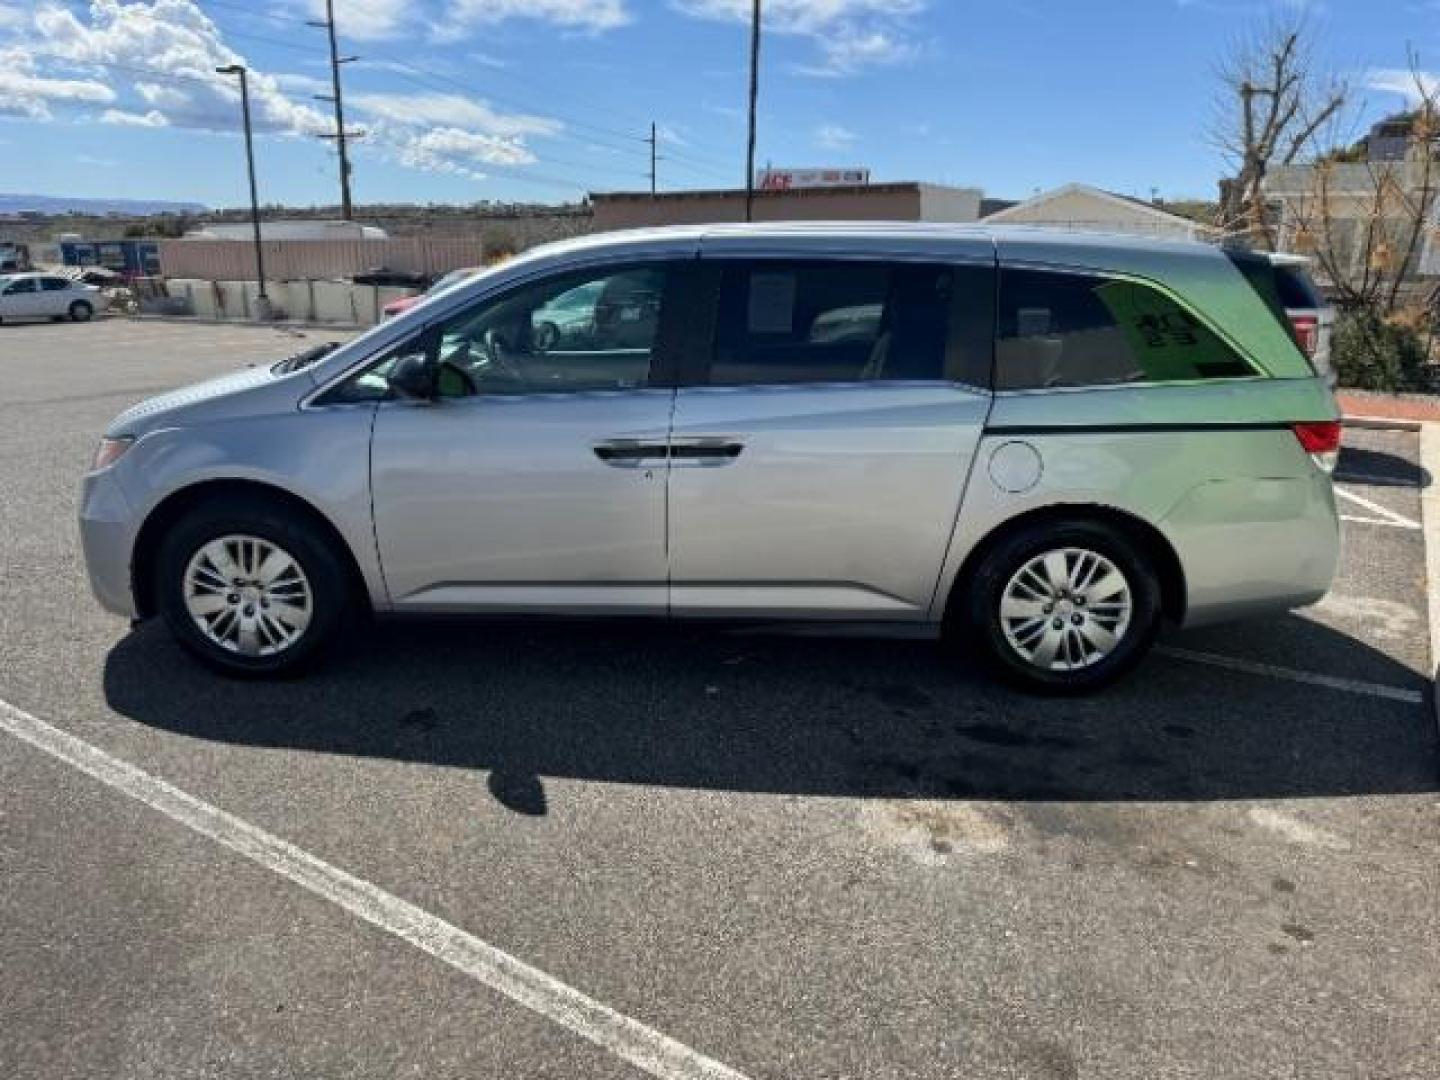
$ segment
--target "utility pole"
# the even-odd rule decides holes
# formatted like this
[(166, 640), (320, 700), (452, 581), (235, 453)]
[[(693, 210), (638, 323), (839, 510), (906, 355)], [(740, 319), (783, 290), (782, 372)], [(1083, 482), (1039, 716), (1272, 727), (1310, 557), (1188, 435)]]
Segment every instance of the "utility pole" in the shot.
[(650, 166), (649, 170), (650, 192), (652, 199), (657, 195), (657, 133), (656, 124), (652, 121), (650, 128), (650, 134), (647, 140), (650, 150)]
[(358, 60), (358, 56), (339, 57), (333, 6), (333, 0), (326, 0), (326, 17), (324, 21), (308, 20), (307, 25), (327, 29), (332, 79), (332, 95), (315, 95), (315, 99), (333, 103), (335, 119), (335, 130), (333, 134), (324, 134), (320, 138), (334, 138), (338, 153), (341, 190), (341, 212), (344, 220), (352, 220), (353, 210), (350, 186), (351, 168), (348, 155), (347, 138), (360, 136), (362, 132), (347, 132), (345, 128), (340, 73), (340, 65)]
[(746, 183), (745, 222), (753, 221), (754, 185), (754, 160), (756, 140), (756, 122), (761, 24), (761, 0), (753, 0), (751, 25), (747, 152), (746, 163)]
[(266, 287), (258, 194), (255, 170), (251, 117), (248, 93), (247, 69), (243, 65), (234, 64), (215, 68), (217, 74), (238, 76), (240, 85), (243, 123), (252, 217), (253, 237), (258, 287), (256, 314), (260, 320), (269, 319), (269, 305)]

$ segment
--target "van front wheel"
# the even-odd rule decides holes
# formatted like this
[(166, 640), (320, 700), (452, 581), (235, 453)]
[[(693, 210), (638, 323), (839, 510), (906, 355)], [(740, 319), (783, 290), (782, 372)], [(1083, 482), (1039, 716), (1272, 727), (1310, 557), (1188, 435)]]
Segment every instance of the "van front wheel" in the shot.
[(322, 535), (307, 519), (264, 499), (208, 500), (181, 519), (163, 539), (158, 555), (158, 606), (172, 632), (193, 655), (213, 668), (238, 676), (282, 676), (297, 673), (311, 665), (334, 643), (346, 621), (351, 600), (343, 566)]
[(1033, 525), (1005, 538), (986, 554), (972, 577), (967, 609), (972, 638), (983, 647), (987, 660), (1004, 677), (1033, 689), (1053, 693), (1084, 693), (1108, 685), (1130, 670), (1149, 651), (1159, 630), (1160, 590), (1155, 570), (1147, 556), (1124, 533), (1098, 522), (1076, 521)]

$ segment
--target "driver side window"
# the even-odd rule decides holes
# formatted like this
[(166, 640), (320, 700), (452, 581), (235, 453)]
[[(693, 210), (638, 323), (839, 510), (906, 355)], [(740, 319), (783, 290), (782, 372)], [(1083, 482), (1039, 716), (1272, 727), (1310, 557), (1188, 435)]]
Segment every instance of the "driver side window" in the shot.
[(638, 266), (599, 268), (562, 275), (520, 288), (454, 316), (440, 327), (438, 344), (439, 384), (441, 396), (547, 393), (638, 389), (650, 385), (652, 359), (660, 327), (669, 274), (663, 263)]

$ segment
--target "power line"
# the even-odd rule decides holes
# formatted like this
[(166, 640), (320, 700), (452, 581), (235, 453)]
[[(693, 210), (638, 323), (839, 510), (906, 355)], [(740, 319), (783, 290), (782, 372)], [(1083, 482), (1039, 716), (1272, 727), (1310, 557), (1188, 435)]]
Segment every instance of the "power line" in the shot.
[[(639, 155), (645, 153), (641, 146), (649, 140), (618, 129), (581, 119), (570, 113), (561, 112), (516, 98), (483, 90), (479, 95), (482, 100), (491, 100), (507, 106), (540, 114), (544, 118), (559, 120), (577, 130), (602, 135), (604, 139), (587, 136), (591, 141), (617, 151)], [(395, 74), (432, 89), (458, 89), (469, 95), (478, 93), (475, 87), (451, 76), (419, 67), (391, 54), (373, 51), (367, 59), (373, 62), (384, 61)], [(728, 172), (728, 166), (722, 161), (688, 149), (680, 150), (672, 147), (667, 153), (667, 159), (688, 160), (696, 166), (695, 171), (709, 171), (718, 177)], [(306, 47), (295, 43), (240, 31), (226, 30), (227, 35), (287, 49), (305, 51)], [(209, 5), (252, 14), (250, 10), (240, 5), (206, 0)], [(495, 69), (497, 75), (531, 86), (535, 85), (510, 74), (503, 69)], [(613, 139), (624, 140), (618, 145)]]

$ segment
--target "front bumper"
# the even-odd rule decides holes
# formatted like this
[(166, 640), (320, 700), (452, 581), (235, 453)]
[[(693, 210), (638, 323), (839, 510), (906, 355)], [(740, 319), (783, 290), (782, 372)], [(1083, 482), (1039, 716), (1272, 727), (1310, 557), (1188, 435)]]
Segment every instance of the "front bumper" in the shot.
[(133, 619), (139, 615), (132, 587), (131, 556), (133, 543), (132, 510), (110, 469), (88, 475), (83, 482), (79, 526), (83, 552), (93, 594), (107, 611)]

